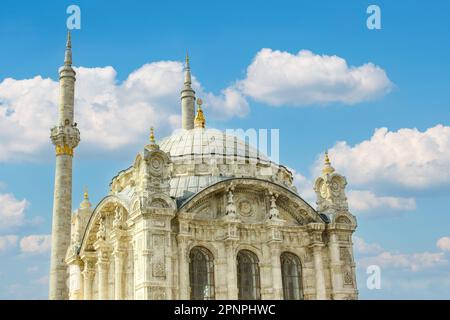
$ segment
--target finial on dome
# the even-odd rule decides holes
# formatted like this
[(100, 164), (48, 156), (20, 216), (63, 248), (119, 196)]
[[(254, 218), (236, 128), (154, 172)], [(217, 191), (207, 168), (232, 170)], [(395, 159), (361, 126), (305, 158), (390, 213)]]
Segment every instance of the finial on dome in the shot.
[(197, 128), (205, 128), (205, 122), (206, 122), (203, 111), (201, 107), (201, 106), (203, 103), (202, 99), (198, 98), (197, 101), (198, 108), (197, 109), (197, 114), (194, 121), (194, 127)]
[(84, 188), (84, 190), (83, 201), (81, 202), (80, 207), (82, 209), (92, 208), (91, 207), (91, 203), (89, 201), (88, 189), (86, 185)]
[(84, 200), (89, 200), (88, 189), (88, 188), (86, 185), (84, 188)]
[(154, 133), (154, 129), (153, 125), (150, 129), (150, 140), (151, 144), (156, 144), (155, 139)]
[(335, 170), (331, 165), (330, 159), (329, 158), (328, 151), (325, 152), (324, 163), (324, 168), (322, 169), (322, 173), (327, 174), (333, 173)]

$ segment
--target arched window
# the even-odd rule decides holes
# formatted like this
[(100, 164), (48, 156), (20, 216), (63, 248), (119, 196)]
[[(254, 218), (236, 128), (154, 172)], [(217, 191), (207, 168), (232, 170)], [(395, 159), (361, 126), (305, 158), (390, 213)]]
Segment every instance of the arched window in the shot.
[(284, 299), (287, 300), (298, 300), (303, 299), (302, 280), (302, 275), (301, 264), (299, 259), (295, 254), (285, 252), (281, 256), (281, 260), (282, 280)]
[(238, 288), (239, 292), (238, 295), (238, 299), (245, 300), (256, 300), (261, 299), (260, 290), (260, 278), (258, 260), (257, 256), (253, 253), (247, 250), (240, 250), (237, 256), (237, 274)]
[(190, 254), (189, 272), (190, 276), (190, 295), (191, 299), (196, 300), (210, 300), (215, 298), (214, 277), (214, 265), (213, 256), (210, 251), (202, 247), (195, 247), (191, 249)]

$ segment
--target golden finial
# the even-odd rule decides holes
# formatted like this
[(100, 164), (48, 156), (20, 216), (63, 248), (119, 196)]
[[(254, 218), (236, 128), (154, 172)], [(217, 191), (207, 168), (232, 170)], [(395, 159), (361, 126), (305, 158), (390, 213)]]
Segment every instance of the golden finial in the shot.
[(85, 200), (89, 200), (88, 189), (88, 188), (86, 185), (84, 188), (84, 198)]
[(325, 152), (325, 157), (324, 162), (325, 160), (325, 165), (329, 165), (331, 164), (330, 161), (328, 154), (328, 151)]
[(199, 128), (205, 128), (205, 119), (202, 108), (201, 107), (203, 103), (202, 99), (198, 98), (197, 101), (198, 108), (197, 109), (197, 114), (194, 121), (194, 127)]
[(335, 170), (331, 165), (330, 159), (329, 158), (328, 151), (326, 151), (325, 154), (324, 160), (324, 164), (325, 164), (323, 169), (322, 170), (323, 173), (325, 174), (329, 174), (334, 172)]
[(151, 144), (155, 144), (154, 128), (153, 125), (150, 129), (150, 140)]

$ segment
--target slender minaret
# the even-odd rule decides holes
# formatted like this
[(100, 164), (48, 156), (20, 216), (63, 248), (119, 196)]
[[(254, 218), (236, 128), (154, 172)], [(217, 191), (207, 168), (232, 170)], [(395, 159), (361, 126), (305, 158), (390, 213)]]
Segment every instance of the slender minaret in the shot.
[(77, 146), (80, 139), (79, 131), (74, 122), (74, 100), (75, 72), (72, 67), (71, 36), (68, 32), (64, 64), (59, 70), (60, 90), (60, 102), (58, 114), (58, 122), (56, 126), (51, 129), (51, 141), (55, 145), (56, 161), (52, 226), (51, 259), (50, 273), (49, 296), (50, 299), (68, 299), (67, 270), (67, 266), (64, 260), (70, 242), (71, 226), (72, 196), (72, 164), (73, 150)]
[(184, 87), (181, 93), (182, 115), (182, 128), (188, 130), (194, 128), (195, 104), (195, 92), (191, 86), (191, 75), (189, 63), (189, 57), (187, 53), (186, 55), (185, 74)]

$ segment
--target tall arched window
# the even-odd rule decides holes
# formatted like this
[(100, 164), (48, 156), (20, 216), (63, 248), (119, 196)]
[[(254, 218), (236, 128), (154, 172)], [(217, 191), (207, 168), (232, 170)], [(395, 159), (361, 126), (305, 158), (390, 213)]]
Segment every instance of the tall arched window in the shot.
[(190, 295), (191, 299), (196, 300), (210, 300), (215, 298), (214, 277), (214, 265), (213, 256), (210, 251), (202, 247), (195, 247), (191, 249), (190, 254), (189, 272), (190, 276)]
[(238, 299), (245, 300), (256, 300), (261, 299), (260, 290), (260, 279), (258, 259), (255, 254), (247, 250), (240, 250), (237, 256), (237, 273), (238, 289), (239, 291), (238, 295)]
[(295, 255), (291, 253), (286, 252), (281, 255), (282, 280), (284, 299), (287, 300), (298, 300), (303, 299), (302, 280), (302, 275), (301, 264), (299, 258)]

